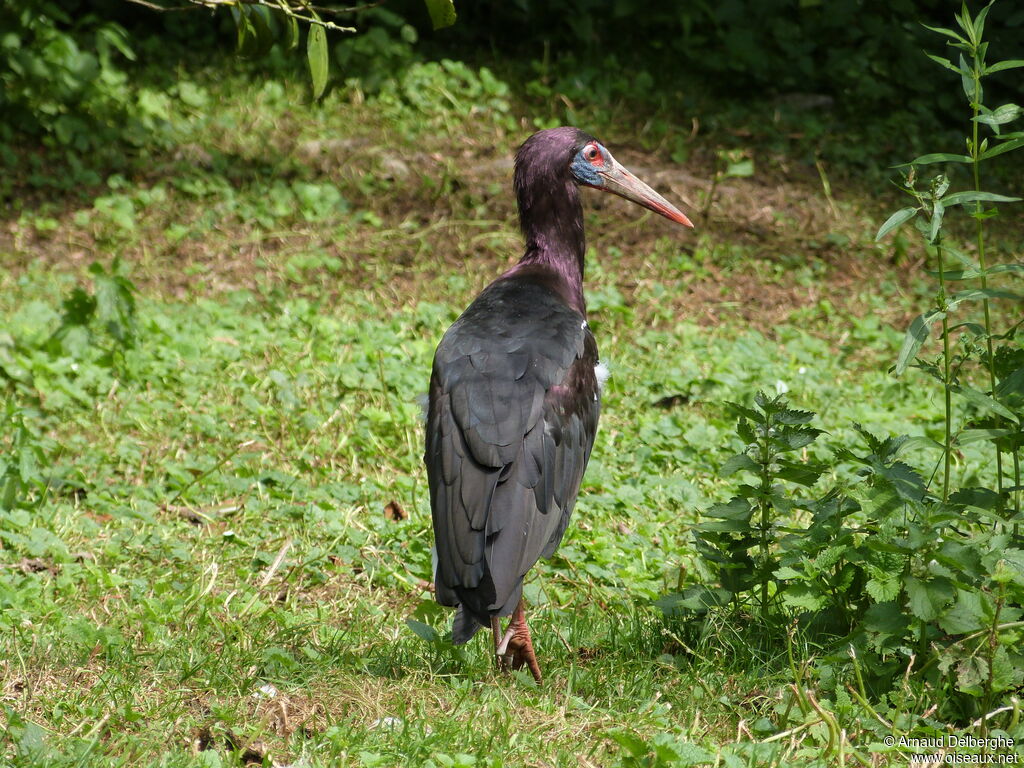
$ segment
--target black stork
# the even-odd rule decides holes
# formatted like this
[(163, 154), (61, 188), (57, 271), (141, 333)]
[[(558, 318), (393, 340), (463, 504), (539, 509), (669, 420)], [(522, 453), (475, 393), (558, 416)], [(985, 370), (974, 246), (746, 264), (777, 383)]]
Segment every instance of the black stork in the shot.
[[(515, 158), (515, 189), (526, 250), (519, 263), (492, 282), (445, 333), (435, 353), (429, 390), (425, 454), (435, 539), (435, 595), (439, 604), (456, 607), (452, 635), (453, 644), (467, 643), (482, 626), (493, 630), (495, 654), (500, 669), (528, 667), (538, 684), (542, 678), (524, 615), (523, 578), (539, 558), (552, 556), (565, 532), (595, 438), (604, 373), (593, 336), (587, 324), (583, 285), (585, 242), (580, 185), (611, 192), (690, 228), (689, 218), (619, 164), (601, 143), (577, 128), (563, 127), (537, 132), (522, 145)], [(503, 633), (499, 617), (513, 616)]]

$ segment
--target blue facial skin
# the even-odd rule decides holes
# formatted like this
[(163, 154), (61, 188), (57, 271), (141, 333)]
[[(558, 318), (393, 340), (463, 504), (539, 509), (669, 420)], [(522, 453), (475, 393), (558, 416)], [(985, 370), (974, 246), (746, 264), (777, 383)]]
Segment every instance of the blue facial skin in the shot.
[[(571, 171), (576, 179), (580, 184), (599, 188), (604, 186), (603, 181), (597, 170), (584, 156), (587, 147), (584, 147), (575, 157), (570, 166)], [(603, 145), (597, 144), (598, 149), (602, 154), (604, 161), (604, 167), (610, 167), (612, 160), (609, 152)]]

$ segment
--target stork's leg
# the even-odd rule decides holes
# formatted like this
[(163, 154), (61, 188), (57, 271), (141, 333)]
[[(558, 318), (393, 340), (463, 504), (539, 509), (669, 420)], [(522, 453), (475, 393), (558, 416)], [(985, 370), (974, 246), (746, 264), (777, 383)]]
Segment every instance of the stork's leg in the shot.
[[(530, 632), (525, 619), (525, 601), (521, 599), (512, 617), (504, 635), (500, 643), (496, 643), (496, 651), (499, 661), (499, 668), (505, 670), (510, 669), (519, 669), (526, 665), (538, 684), (542, 683), (542, 678), (538, 662), (533, 647)], [(495, 633), (496, 640), (499, 633)]]

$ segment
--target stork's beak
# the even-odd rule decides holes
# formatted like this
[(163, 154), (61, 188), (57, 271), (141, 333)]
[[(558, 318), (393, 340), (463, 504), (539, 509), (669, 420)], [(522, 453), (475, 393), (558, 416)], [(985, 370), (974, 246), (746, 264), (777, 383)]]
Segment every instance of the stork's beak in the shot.
[(609, 157), (610, 163), (606, 163), (605, 167), (595, 169), (605, 183), (600, 189), (620, 196), (687, 227), (693, 227), (692, 222), (683, 213), (612, 158)]

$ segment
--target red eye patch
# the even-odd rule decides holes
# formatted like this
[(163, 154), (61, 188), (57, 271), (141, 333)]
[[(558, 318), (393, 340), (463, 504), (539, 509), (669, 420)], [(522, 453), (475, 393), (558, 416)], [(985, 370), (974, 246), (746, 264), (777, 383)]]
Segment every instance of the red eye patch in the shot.
[(604, 157), (602, 151), (596, 143), (590, 143), (584, 148), (583, 153), (585, 159), (594, 167), (602, 167), (605, 163)]

